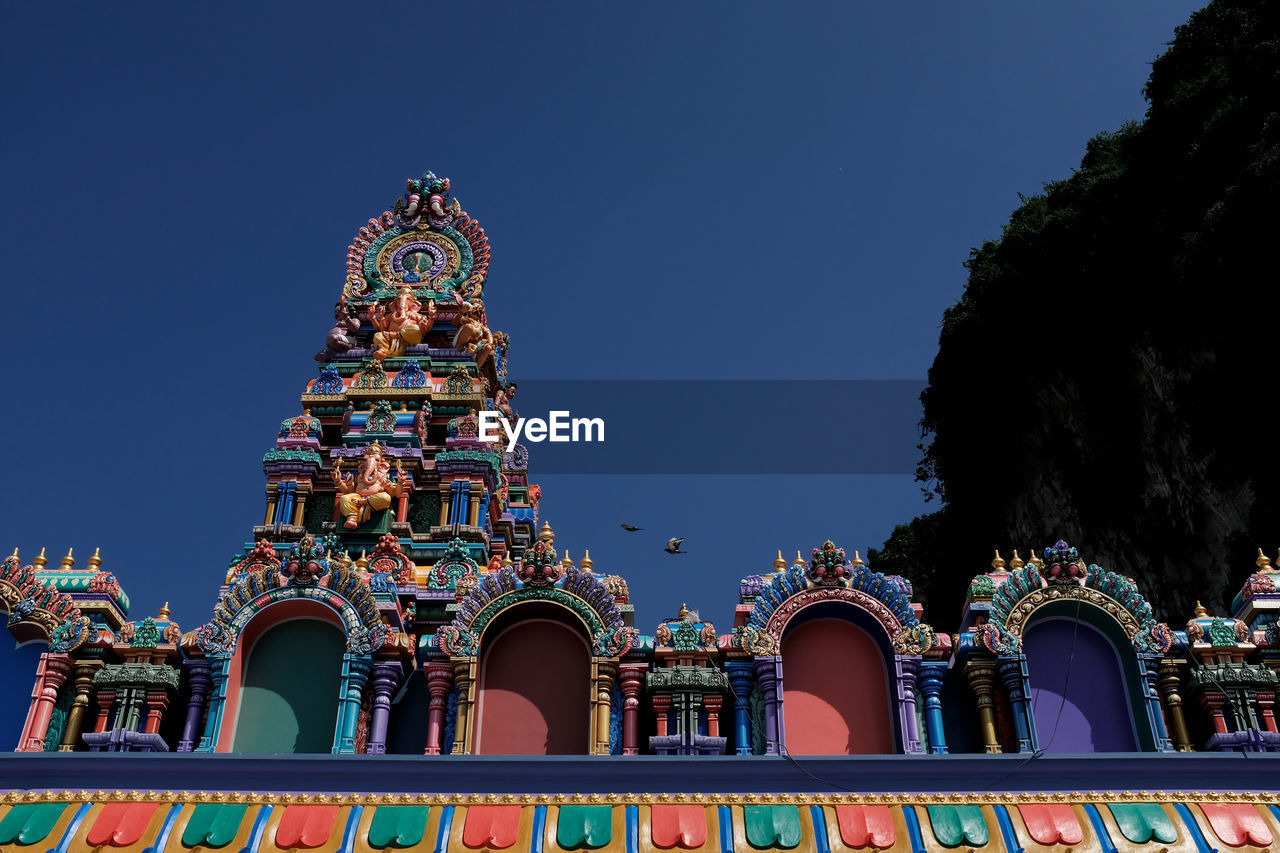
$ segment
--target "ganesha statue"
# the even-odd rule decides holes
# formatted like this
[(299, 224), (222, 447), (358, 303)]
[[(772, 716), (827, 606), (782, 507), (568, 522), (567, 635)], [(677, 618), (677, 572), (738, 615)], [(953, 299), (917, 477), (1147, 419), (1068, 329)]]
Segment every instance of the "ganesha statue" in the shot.
[(426, 315), (421, 313), (422, 306), (415, 296), (412, 288), (406, 285), (401, 287), (396, 296), (387, 306), (375, 305), (370, 310), (370, 322), (377, 330), (372, 339), (375, 360), (382, 361), (391, 356), (399, 356), (404, 354), (408, 346), (420, 344), (424, 336), (433, 326), (436, 313), (436, 307), (433, 300), (428, 300)]
[(387, 509), (391, 504), (393, 498), (399, 497), (406, 485), (406, 476), (397, 461), (397, 480), (389, 478), (390, 465), (384, 457), (381, 445), (375, 442), (365, 448), (363, 458), (355, 475), (341, 473), (341, 459), (334, 460), (333, 479), (339, 495), (339, 508), (346, 529), (356, 529), (360, 524), (368, 521), (375, 512)]

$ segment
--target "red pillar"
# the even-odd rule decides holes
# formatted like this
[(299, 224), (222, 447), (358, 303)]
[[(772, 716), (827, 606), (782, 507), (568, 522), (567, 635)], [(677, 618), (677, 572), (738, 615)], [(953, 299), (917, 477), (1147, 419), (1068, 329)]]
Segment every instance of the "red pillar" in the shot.
[(447, 706), (447, 699), (453, 685), (453, 673), (451, 663), (427, 663), (425, 670), (430, 699), (429, 700), (426, 748), (423, 754), (432, 755), (442, 754), (441, 743), (445, 710)]
[(110, 715), (110, 711), (115, 699), (116, 690), (112, 689), (100, 689), (97, 694), (97, 699), (99, 707), (99, 711), (97, 719), (95, 723), (95, 732), (106, 732)]
[(158, 733), (163, 714), (169, 703), (169, 697), (166, 691), (149, 691), (147, 695), (148, 717), (145, 728), (147, 733)]
[(724, 698), (719, 694), (703, 694), (702, 697), (703, 704), (707, 711), (708, 735), (712, 737), (719, 736), (718, 726), (719, 722), (719, 712)]
[(1207, 691), (1202, 694), (1201, 700), (1204, 707), (1210, 712), (1215, 732), (1223, 735), (1228, 732), (1223, 710), (1225, 699), (1224, 694), (1216, 691)]
[(1275, 698), (1275, 692), (1263, 692), (1256, 693), (1257, 703), (1261, 712), (1266, 730), (1273, 733), (1277, 733), (1277, 725), (1274, 714), (1273, 709)]
[(412, 490), (412, 478), (406, 477), (401, 491), (398, 500), (396, 516), (396, 521), (402, 523), (407, 520), (407, 514), (409, 503), (409, 497)]
[(51, 716), (59, 691), (71, 669), (69, 656), (44, 653), (41, 657), (32, 702), (18, 751), (31, 752), (39, 752), (44, 750), (46, 736)]
[(655, 712), (657, 724), (657, 737), (666, 736), (668, 732), (668, 713), (672, 703), (672, 697), (668, 694), (655, 694), (652, 698), (652, 705)]
[(620, 687), (623, 697), (623, 755), (639, 755), (638, 726), (639, 694), (644, 674), (647, 670), (647, 664), (627, 664), (620, 667)]

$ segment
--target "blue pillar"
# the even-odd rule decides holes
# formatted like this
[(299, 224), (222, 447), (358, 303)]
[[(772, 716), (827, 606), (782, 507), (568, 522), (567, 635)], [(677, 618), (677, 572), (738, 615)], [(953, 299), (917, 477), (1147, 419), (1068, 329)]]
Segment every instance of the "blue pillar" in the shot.
[[(1143, 703), (1153, 742), (1152, 746), (1156, 751), (1171, 752), (1176, 750), (1168, 733), (1157, 687), (1158, 674), (1161, 659), (1160, 655), (1139, 654), (1137, 657), (1141, 690), (1143, 697)], [(1138, 748), (1145, 748), (1144, 743)]]
[(942, 713), (941, 695), (943, 680), (946, 670), (946, 663), (921, 663), (917, 681), (924, 699), (924, 706), (930, 752), (936, 754), (948, 754), (948, 749), (946, 744)]
[(1026, 655), (1019, 654), (1015, 656), (1001, 656), (997, 662), (998, 671), (1007, 693), (1009, 699), (1020, 752), (1031, 752), (1036, 748), (1033, 727), (1029, 719), (1029, 681), (1026, 668)]
[(342, 676), (334, 743), (332, 749), (332, 754), (355, 754), (355, 737), (364, 687), (372, 667), (371, 659), (367, 656), (348, 653), (343, 656)]
[(199, 744), (193, 751), (199, 753), (212, 753), (216, 751), (226, 699), (226, 689), (230, 660), (229, 656), (209, 658), (211, 665), (212, 690), (205, 728)]
[(742, 662), (729, 662), (725, 667), (735, 699), (734, 715), (736, 755), (752, 755), (750, 715), (750, 695), (755, 680), (753, 664)]

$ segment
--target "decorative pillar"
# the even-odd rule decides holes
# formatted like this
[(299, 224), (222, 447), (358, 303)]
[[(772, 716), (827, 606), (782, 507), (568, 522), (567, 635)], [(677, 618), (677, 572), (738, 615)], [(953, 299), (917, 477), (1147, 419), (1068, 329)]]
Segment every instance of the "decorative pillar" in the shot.
[(39, 752), (44, 750), (46, 736), (52, 713), (59, 691), (71, 670), (70, 658), (63, 654), (43, 653), (41, 657), (29, 712), (18, 750), (24, 752)]
[(456, 755), (469, 753), (471, 741), (471, 713), (472, 705), (471, 692), (474, 676), (474, 659), (456, 659), (453, 664), (454, 678), (458, 691), (455, 731), (455, 742), (451, 753)]
[(306, 502), (312, 490), (311, 486), (300, 482), (297, 486), (297, 496), (294, 509), (292, 525), (296, 527), (302, 527), (304, 518)]
[(451, 511), (452, 501), (451, 490), (447, 487), (451, 484), (440, 483), (440, 515), (439, 526), (443, 527), (448, 525)]
[(719, 737), (719, 714), (723, 701), (723, 697), (717, 693), (704, 693), (702, 696), (702, 703), (707, 711), (707, 735), (710, 737)]
[(652, 696), (651, 702), (656, 718), (656, 737), (664, 737), (668, 735), (668, 715), (672, 702), (672, 698), (670, 694), (659, 693)]
[(1201, 703), (1211, 717), (1215, 733), (1220, 734), (1226, 734), (1228, 729), (1222, 709), (1225, 703), (1225, 694), (1217, 690), (1205, 689), (1201, 695)]
[(994, 704), (994, 693), (996, 670), (993, 659), (971, 656), (965, 661), (964, 670), (976, 699), (980, 727), (986, 753), (1000, 753), (1001, 749), (996, 731)]
[(1003, 657), (997, 658), (997, 667), (999, 675), (1009, 698), (1015, 730), (1019, 745), (1019, 752), (1031, 752), (1035, 747), (1033, 743), (1032, 726), (1028, 714), (1027, 691), (1028, 677), (1025, 654)]
[(941, 694), (946, 667), (944, 663), (923, 663), (920, 668), (917, 681), (924, 699), (925, 715), (931, 754), (948, 754), (948, 749), (946, 744), (942, 713)]
[(920, 657), (899, 655), (894, 657), (895, 678), (898, 695), (898, 710), (903, 752), (907, 754), (919, 754), (923, 752), (920, 745), (915, 699), (916, 678), (920, 662)]
[(483, 484), (479, 483), (470, 483), (468, 493), (468, 526), (475, 527), (479, 526), (479, 508), (480, 494), (483, 489)]
[(735, 744), (735, 753), (739, 755), (751, 755), (750, 694), (755, 681), (754, 666), (749, 663), (729, 662), (725, 667), (735, 699), (734, 712)]
[(226, 688), (230, 663), (230, 658), (225, 656), (210, 659), (212, 687), (204, 731), (199, 744), (193, 751), (200, 753), (210, 753), (215, 752), (220, 734), (222, 716), (226, 700)]
[(639, 695), (644, 675), (647, 670), (647, 664), (627, 664), (620, 667), (620, 688), (623, 695), (623, 755), (639, 755), (638, 723)]
[(413, 486), (413, 478), (406, 473), (401, 481), (401, 490), (398, 501), (396, 513), (396, 521), (400, 523), (406, 522), (410, 496)]
[(347, 653), (343, 657), (342, 677), (339, 700), (338, 724), (332, 749), (332, 754), (355, 754), (355, 739), (363, 693), (372, 665), (371, 660), (366, 656)]
[(177, 752), (192, 752), (195, 746), (201, 720), (205, 710), (212, 683), (210, 663), (206, 660), (190, 659), (182, 663), (187, 672), (191, 693), (188, 703), (187, 712)]
[(1162, 659), (1159, 654), (1138, 654), (1137, 658), (1139, 674), (1139, 686), (1142, 692), (1143, 704), (1156, 751), (1165, 752), (1173, 751), (1174, 747), (1171, 741), (1162, 707), (1160, 693), (1158, 689), (1159, 670)]
[(94, 732), (106, 732), (110, 718), (110, 712), (114, 703), (116, 692), (114, 689), (98, 689), (96, 697), (98, 704), (98, 714), (95, 724)]
[(1277, 733), (1277, 725), (1273, 710), (1275, 699), (1275, 691), (1263, 691), (1259, 690), (1256, 694), (1256, 703), (1260, 712), (1264, 729), (1269, 732)]
[(103, 664), (99, 661), (81, 661), (74, 664), (75, 687), (75, 696), (66, 723), (62, 740), (58, 751), (73, 752), (79, 743), (85, 715), (90, 707), (93, 679), (96, 672)]
[(609, 734), (611, 709), (612, 687), (617, 671), (617, 664), (608, 658), (593, 662), (593, 679), (594, 693), (593, 710), (592, 755), (610, 755), (610, 739)]
[(776, 657), (763, 657), (756, 660), (757, 678), (764, 693), (765, 711), (765, 739), (766, 745), (765, 754), (772, 755), (781, 754), (781, 733), (782, 725), (779, 712), (778, 670)]
[(145, 695), (145, 699), (148, 711), (144, 731), (153, 734), (158, 734), (163, 715), (169, 704), (170, 698), (166, 690), (162, 689), (157, 691), (153, 690), (148, 690)]
[(1160, 662), (1157, 684), (1163, 703), (1169, 730), (1172, 736), (1173, 746), (1177, 751), (1188, 752), (1193, 750), (1186, 724), (1182, 698), (1180, 694), (1182, 661), (1166, 659)]
[(425, 673), (429, 694), (428, 719), (426, 745), (424, 755), (442, 755), (441, 741), (448, 696), (452, 689), (454, 675), (453, 666), (448, 663), (430, 663), (425, 666)]
[(386, 754), (386, 738), (392, 694), (399, 684), (403, 673), (403, 666), (398, 661), (378, 661), (373, 664), (373, 676), (372, 681), (373, 697), (369, 738), (366, 749), (366, 754)]
[(275, 484), (269, 483), (266, 487), (267, 502), (264, 525), (269, 526), (273, 524), (275, 520), (276, 500), (276, 494), (277, 488)]

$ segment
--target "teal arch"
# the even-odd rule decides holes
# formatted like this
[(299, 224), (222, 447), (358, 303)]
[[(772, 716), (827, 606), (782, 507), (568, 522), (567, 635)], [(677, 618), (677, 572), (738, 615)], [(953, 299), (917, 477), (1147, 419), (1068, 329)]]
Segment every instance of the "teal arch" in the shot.
[(288, 620), (268, 628), (246, 653), (232, 752), (240, 753), (297, 754), (308, 753), (330, 753), (334, 740), (345, 638), (340, 628), (326, 621), (309, 618)]

